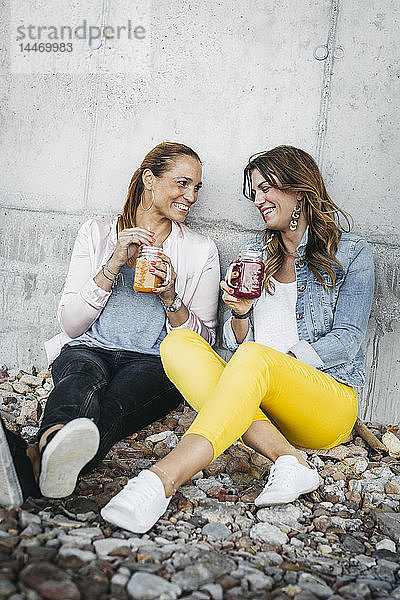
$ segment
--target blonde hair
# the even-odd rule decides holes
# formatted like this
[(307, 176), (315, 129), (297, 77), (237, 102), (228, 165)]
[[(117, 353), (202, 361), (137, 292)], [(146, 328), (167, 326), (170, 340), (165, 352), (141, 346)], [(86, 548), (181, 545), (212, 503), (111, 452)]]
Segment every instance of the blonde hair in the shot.
[[(336, 275), (334, 264), (340, 270), (341, 266), (335, 255), (343, 229), (340, 223), (340, 216), (344, 217), (349, 231), (351, 225), (349, 216), (332, 201), (328, 194), (320, 171), (314, 160), (309, 154), (302, 150), (291, 146), (282, 145), (270, 150), (253, 155), (249, 160), (244, 170), (243, 192), (246, 197), (254, 201), (251, 179), (252, 172), (256, 169), (260, 172), (270, 186), (281, 190), (297, 192), (302, 195), (304, 212), (309, 227), (308, 240), (306, 248), (306, 258), (310, 269), (321, 284), (328, 292), (328, 286), (323, 276), (324, 271), (328, 276), (330, 285), (334, 288), (336, 283)], [(267, 228), (264, 235), (264, 242), (270, 239), (274, 232), (273, 238), (268, 246), (265, 267), (264, 285), (267, 292), (273, 295), (274, 289), (272, 277), (281, 267), (286, 253), (280, 232), (274, 231)]]

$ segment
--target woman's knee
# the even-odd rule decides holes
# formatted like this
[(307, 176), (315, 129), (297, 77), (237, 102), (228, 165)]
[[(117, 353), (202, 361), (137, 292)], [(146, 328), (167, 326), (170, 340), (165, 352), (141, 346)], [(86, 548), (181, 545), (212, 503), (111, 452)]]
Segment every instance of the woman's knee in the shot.
[(264, 355), (268, 354), (262, 351), (267, 348), (262, 347), (258, 344), (254, 342), (243, 342), (236, 351), (234, 356), (237, 360), (241, 360), (241, 362), (249, 362), (251, 363), (258, 360)]
[(263, 373), (267, 377), (271, 376), (273, 373), (281, 371), (283, 363), (288, 357), (284, 354), (273, 349), (259, 344), (255, 342), (244, 342), (235, 353), (233, 358), (231, 360), (237, 361), (237, 365), (243, 372), (255, 374), (257, 372)]
[(160, 353), (162, 361), (164, 365), (175, 358), (181, 357), (182, 352), (187, 352), (188, 344), (193, 342), (197, 343), (202, 340), (204, 342), (203, 338), (193, 331), (188, 329), (174, 329), (165, 337), (160, 346)]
[(239, 356), (243, 359), (246, 359), (250, 361), (255, 360), (262, 359), (264, 362), (273, 364), (275, 362), (279, 361), (279, 359), (285, 357), (286, 355), (271, 348), (257, 343), (255, 342), (249, 341), (241, 344), (235, 354)]
[(72, 346), (72, 351), (66, 351), (62, 353), (57, 357), (52, 366), (52, 374), (56, 383), (69, 376), (86, 377), (87, 380), (100, 381), (107, 379), (107, 372), (103, 361), (93, 352), (89, 349), (77, 349), (74, 353)]

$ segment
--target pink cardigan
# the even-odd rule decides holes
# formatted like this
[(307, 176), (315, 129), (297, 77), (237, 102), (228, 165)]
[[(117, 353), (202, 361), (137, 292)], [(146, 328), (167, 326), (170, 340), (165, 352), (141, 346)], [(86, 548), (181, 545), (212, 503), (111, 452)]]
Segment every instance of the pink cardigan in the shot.
[[(117, 239), (117, 217), (87, 220), (79, 230), (73, 250), (65, 285), (57, 311), (57, 319), (63, 331), (45, 343), (45, 348), (50, 365), (55, 360), (64, 344), (86, 332), (98, 317), (112, 293), (102, 289), (95, 283), (93, 278), (113, 253)], [(172, 222), (172, 231), (162, 246), (170, 259), (177, 274), (176, 290), (189, 311), (189, 319), (179, 327), (190, 329), (198, 333), (212, 345), (215, 341), (220, 273), (218, 251), (213, 241), (208, 237), (193, 230), (182, 224)], [(166, 318), (167, 332), (172, 328)]]

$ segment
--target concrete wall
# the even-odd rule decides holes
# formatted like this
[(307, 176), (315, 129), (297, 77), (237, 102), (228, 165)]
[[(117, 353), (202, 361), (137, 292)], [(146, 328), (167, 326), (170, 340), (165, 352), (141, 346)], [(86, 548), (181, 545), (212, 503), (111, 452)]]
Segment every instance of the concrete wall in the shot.
[[(400, 223), (396, 190), (400, 143), (396, 115), (400, 69), (398, 54), (400, 5), (395, 1), (309, 0), (302, 1), (248, 0), (193, 3), (186, 0), (166, 0), (134, 2), (103, 0), (103, 4), (58, 2), (56, 9), (46, 0), (33, 3), (2, 0), (0, 71), (1, 108), (0, 145), (1, 264), (0, 269), (1, 311), (0, 363), (12, 366), (46, 365), (42, 342), (57, 331), (55, 313), (77, 228), (89, 216), (114, 213), (122, 206), (131, 174), (147, 150), (162, 140), (182, 141), (194, 147), (203, 159), (205, 184), (191, 218), (191, 225), (211, 235), (220, 248), (223, 268), (240, 243), (263, 225), (250, 203), (241, 197), (241, 172), (249, 154), (282, 143), (297, 145), (312, 153), (321, 166), (330, 192), (335, 201), (354, 216), (355, 230), (372, 243), (377, 263), (376, 297), (366, 342), (368, 385), (360, 396), (360, 416), (367, 419), (393, 423), (399, 420), (399, 287)], [(94, 25), (132, 22), (146, 27), (145, 40), (75, 42), (72, 54), (20, 52), (15, 34), (17, 24), (82, 23), (83, 18)]]

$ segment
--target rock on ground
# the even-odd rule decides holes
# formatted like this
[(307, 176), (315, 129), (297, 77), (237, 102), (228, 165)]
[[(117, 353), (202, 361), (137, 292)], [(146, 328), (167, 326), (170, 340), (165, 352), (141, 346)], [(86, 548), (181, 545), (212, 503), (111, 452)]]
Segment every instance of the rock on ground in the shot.
[[(176, 411), (115, 445), (95, 471), (80, 478), (73, 496), (60, 500), (30, 499), (19, 509), (6, 510), (0, 507), (0, 597), (15, 600), (101, 600), (193, 598), (199, 600), (232, 600), (272, 598), (278, 600), (400, 599), (400, 458), (393, 455), (400, 437), (396, 428), (373, 423), (369, 426), (380, 439), (391, 440), (391, 454), (373, 452), (358, 436), (332, 450), (307, 451), (308, 458), (318, 468), (323, 483), (317, 491), (303, 496), (292, 504), (259, 509), (253, 503), (263, 487), (272, 463), (238, 442), (185, 484), (172, 499), (165, 514), (149, 532), (138, 536), (102, 521), (100, 508), (127, 483), (128, 478), (151, 465), (174, 446), (196, 415), (182, 404)], [(0, 410), (8, 428), (19, 432), (29, 441), (38, 429), (40, 413), (52, 388), (51, 374), (1, 370), (0, 375)]]

